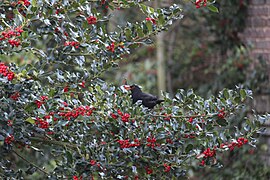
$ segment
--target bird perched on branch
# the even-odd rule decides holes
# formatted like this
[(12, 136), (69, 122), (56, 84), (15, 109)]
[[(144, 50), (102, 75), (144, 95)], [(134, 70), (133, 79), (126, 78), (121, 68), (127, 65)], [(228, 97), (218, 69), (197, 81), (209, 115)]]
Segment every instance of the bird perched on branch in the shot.
[(157, 98), (159, 97), (149, 94), (145, 93), (144, 94), (141, 90), (139, 86), (135, 85), (131, 85), (131, 86), (126, 85), (123, 87), (127, 90), (131, 90), (132, 99), (133, 103), (135, 103), (139, 100), (141, 100), (143, 105), (146, 107), (150, 108), (151, 110), (155, 105), (159, 104), (165, 100), (161, 100)]

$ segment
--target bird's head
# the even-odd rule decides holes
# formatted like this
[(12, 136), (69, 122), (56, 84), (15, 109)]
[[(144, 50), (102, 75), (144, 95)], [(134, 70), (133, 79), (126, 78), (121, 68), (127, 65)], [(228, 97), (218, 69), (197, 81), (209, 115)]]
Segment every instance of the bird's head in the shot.
[(134, 84), (132, 85), (126, 85), (123, 87), (127, 90), (131, 90), (131, 92), (141, 92), (141, 90), (139, 86)]

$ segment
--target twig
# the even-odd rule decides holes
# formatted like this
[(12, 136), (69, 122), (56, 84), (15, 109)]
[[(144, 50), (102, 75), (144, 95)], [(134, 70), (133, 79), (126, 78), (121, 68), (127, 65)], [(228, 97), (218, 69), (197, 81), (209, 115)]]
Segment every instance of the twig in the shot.
[(16, 155), (26, 162), (35, 167), (42, 172), (47, 175), (48, 175), (50, 174), (43, 169), (33, 163), (29, 161), (14, 150), (12, 150)]
[(49, 140), (43, 139), (36, 137), (30, 137), (31, 140), (41, 142), (48, 144), (52, 144), (62, 146), (71, 148), (76, 149), (77, 147), (77, 145), (69, 143), (59, 141)]
[(192, 154), (188, 155), (183, 159), (181, 163), (179, 163), (179, 167), (187, 160), (190, 158), (194, 157), (195, 156), (197, 155), (194, 153)]
[(7, 176), (2, 173), (0, 173), (0, 177), (3, 178), (3, 177), (7, 178)]
[(92, 53), (82, 53), (78, 52), (80, 53), (64, 53), (62, 54), (73, 56), (89, 56), (93, 58), (93, 59), (97, 59), (96, 58)]
[(158, 117), (162, 117), (167, 118), (165, 117), (174, 118), (189, 118), (204, 117), (211, 117), (214, 115), (206, 115), (202, 114), (196, 115), (188, 115), (190, 116), (186, 115), (177, 116), (165, 115), (161, 115), (147, 114), (148, 115), (143, 115), (146, 116)]

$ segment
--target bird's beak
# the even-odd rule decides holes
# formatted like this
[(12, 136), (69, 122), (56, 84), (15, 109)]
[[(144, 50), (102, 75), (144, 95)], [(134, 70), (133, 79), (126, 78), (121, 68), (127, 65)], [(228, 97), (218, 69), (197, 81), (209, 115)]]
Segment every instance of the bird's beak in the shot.
[(124, 88), (127, 90), (131, 90), (132, 89), (131, 86), (127, 85), (124, 85)]

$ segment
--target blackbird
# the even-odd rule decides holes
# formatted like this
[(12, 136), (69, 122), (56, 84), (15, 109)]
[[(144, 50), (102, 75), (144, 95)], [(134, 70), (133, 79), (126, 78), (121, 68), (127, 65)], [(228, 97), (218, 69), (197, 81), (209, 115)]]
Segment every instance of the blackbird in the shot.
[(131, 90), (132, 99), (133, 103), (135, 103), (139, 100), (141, 100), (143, 105), (146, 107), (150, 108), (151, 109), (157, 104), (159, 104), (165, 100), (161, 100), (157, 98), (159, 97), (149, 94), (143, 93), (140, 88), (140, 87), (136, 85), (132, 85), (130, 86), (125, 86), (125, 89), (130, 90)]

